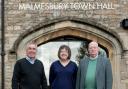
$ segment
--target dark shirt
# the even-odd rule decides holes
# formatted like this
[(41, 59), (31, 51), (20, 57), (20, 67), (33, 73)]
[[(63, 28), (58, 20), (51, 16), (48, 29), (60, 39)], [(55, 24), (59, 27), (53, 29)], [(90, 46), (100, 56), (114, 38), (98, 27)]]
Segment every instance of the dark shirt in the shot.
[(51, 89), (75, 89), (76, 78), (77, 72), (77, 66), (74, 62), (70, 61), (65, 67), (59, 62), (61, 61), (56, 61), (53, 63), (52, 64), (50, 68), (50, 73), (49, 80)]
[(13, 74), (12, 83), (12, 89), (47, 89), (47, 83), (44, 71), (43, 63), (42, 65), (41, 61), (37, 60), (36, 59), (34, 64), (32, 64), (25, 58), (22, 59), (17, 61), (15, 65)]

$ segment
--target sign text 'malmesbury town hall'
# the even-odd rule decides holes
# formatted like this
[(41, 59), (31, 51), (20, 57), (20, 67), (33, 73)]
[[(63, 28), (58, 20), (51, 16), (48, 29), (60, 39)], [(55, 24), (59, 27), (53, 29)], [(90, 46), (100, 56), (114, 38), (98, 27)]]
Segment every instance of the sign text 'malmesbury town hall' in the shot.
[(89, 3), (85, 2), (73, 3), (43, 3), (35, 2), (37, 3), (33, 2), (35, 3), (30, 2), (32, 3), (19, 3), (18, 7), (20, 11), (21, 10), (51, 10), (49, 9), (54, 10), (55, 8), (55, 10), (59, 9), (57, 10), (64, 10), (68, 9), (75, 10), (88, 10), (95, 9), (93, 10), (98, 9), (115, 9), (114, 5), (115, 6), (113, 3), (108, 3), (110, 2), (106, 3), (92, 2), (87, 2)]

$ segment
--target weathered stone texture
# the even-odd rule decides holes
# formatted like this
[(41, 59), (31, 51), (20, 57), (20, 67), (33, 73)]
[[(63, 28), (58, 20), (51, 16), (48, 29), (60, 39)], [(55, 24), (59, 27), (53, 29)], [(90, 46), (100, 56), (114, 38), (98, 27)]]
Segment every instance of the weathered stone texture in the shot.
[[(110, 30), (111, 28), (112, 32), (113, 32), (118, 35), (125, 47), (124, 46), (124, 50), (128, 50), (128, 31), (123, 29), (124, 28), (120, 27), (120, 23), (124, 18), (128, 18), (128, 0), (5, 0), (5, 50), (6, 54), (5, 59), (5, 89), (11, 89), (11, 80), (13, 68), (16, 60), (16, 56), (14, 55), (9, 53), (18, 37), (26, 31), (33, 27), (34, 27), (41, 23), (46, 21), (50, 21), (53, 19), (61, 18), (66, 17), (73, 17), (85, 19), (94, 19), (94, 20), (97, 24), (101, 24), (106, 27), (107, 27), (106, 30)], [(111, 3), (115, 4), (115, 9), (111, 10), (104, 10), (106, 9), (100, 10), (71, 10), (73, 9), (67, 10), (44, 10), (46, 11), (38, 10), (19, 10), (18, 8), (18, 4), (22, 3), (39, 2), (46, 2), (51, 3), (56, 2), (60, 3), (64, 2), (67, 3), (71, 2), (74, 3), (80, 1), (79, 2), (89, 2), (87, 1), (96, 2), (103, 2), (101, 3), (108, 2), (113, 2)], [(120, 59), (120, 75), (121, 79), (127, 81), (124, 83), (128, 83), (128, 52), (124, 53), (124, 55), (122, 51), (122, 59)], [(128, 84), (127, 84), (125, 89), (128, 89)], [(0, 43), (0, 50), (1, 48), (1, 41)], [(0, 65), (0, 70), (1, 68), (1, 63)], [(0, 71), (0, 76), (1, 74), (1, 69)], [(0, 77), (0, 81), (1, 83), (1, 79)], [(120, 87), (117, 89), (121, 89)], [(1, 40), (1, 36), (0, 38)], [(1, 57), (0, 59), (1, 61)]]

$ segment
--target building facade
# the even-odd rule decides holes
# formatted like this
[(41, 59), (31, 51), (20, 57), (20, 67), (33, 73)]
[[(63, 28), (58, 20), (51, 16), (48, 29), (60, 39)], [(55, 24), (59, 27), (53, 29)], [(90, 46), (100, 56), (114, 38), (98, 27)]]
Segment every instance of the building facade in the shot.
[[(68, 36), (76, 38), (80, 38), (86, 40), (93, 40), (97, 41), (97, 42), (108, 50), (109, 58), (111, 62), (112, 66), (113, 76), (113, 89), (128, 89), (128, 29), (123, 29), (121, 26), (121, 21), (124, 19), (128, 18), (128, 0), (5, 0), (5, 53), (6, 51), (5, 60), (5, 89), (11, 89), (11, 81), (13, 70), (14, 65), (16, 61), (17, 60), (22, 57), (25, 56), (25, 48), (27, 43), (31, 41), (35, 41), (38, 45), (47, 43), (54, 39), (61, 37), (62, 38)], [(0, 69), (0, 73), (1, 75), (1, 71)]]

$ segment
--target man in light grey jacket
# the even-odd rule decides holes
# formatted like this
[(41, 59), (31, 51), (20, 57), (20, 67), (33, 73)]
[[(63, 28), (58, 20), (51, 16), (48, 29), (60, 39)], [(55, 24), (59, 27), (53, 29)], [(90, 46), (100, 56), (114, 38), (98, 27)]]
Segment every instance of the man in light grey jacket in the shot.
[(102, 55), (98, 55), (99, 51), (98, 43), (93, 41), (89, 43), (88, 49), (89, 53), (89, 57), (86, 57), (80, 61), (80, 62), (77, 75), (76, 85), (76, 89), (112, 89), (113, 78), (112, 77), (112, 71), (111, 64), (108, 58)]

